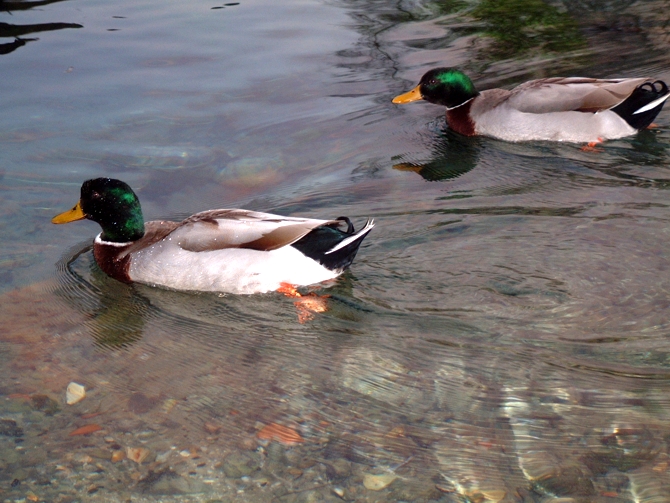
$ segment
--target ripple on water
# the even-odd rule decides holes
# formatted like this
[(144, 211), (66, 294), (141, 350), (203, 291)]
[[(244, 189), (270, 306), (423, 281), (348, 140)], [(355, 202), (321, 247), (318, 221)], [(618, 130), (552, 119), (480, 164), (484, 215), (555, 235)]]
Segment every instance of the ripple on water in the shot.
[[(2, 294), (0, 360), (0, 476), (4, 499), (107, 499), (265, 501), (496, 501), (666, 501), (670, 486), (668, 451), (668, 319), (667, 111), (659, 116), (660, 128), (602, 146), (600, 153), (548, 142), (516, 144), (457, 136), (444, 127), (443, 108), (422, 104), (402, 109), (388, 103), (395, 90), (436, 62), (471, 66), (482, 85), (508, 84), (570, 68), (592, 75), (649, 74), (667, 78), (661, 2), (621, 2), (613, 11), (582, 17), (596, 67), (577, 54), (553, 54), (526, 61), (482, 61), (474, 22), (435, 4), (394, 7), (349, 2), (340, 23), (330, 16), (315, 16), (311, 27), (320, 43), (351, 41), (356, 47), (336, 52), (296, 43), (304, 30), (266, 30), (267, 11), (258, 10), (259, 20), (196, 34), (217, 56), (199, 55), (190, 22), (172, 33), (192, 55), (168, 54), (154, 36), (140, 54), (123, 60), (123, 44), (115, 45), (120, 63), (138, 78), (116, 95), (78, 101), (77, 71), (40, 80), (45, 97), (4, 111), (11, 131), (0, 138), (6, 153), (3, 278), (43, 260), (43, 277), (72, 237), (88, 235), (88, 226), (49, 235), (48, 220), (64, 202), (68, 208), (83, 178), (118, 173), (139, 186), (147, 216), (184, 214), (241, 200), (256, 209), (295, 215), (376, 217), (377, 225), (351, 268), (334, 286), (314, 289), (328, 297), (328, 310), (301, 325), (293, 301), (275, 293), (250, 297), (178, 292), (113, 282), (96, 267), (87, 240), (66, 253), (53, 280)], [(271, 57), (253, 44), (243, 53), (213, 37), (231, 33), (240, 41), (269, 41)], [(200, 14), (183, 3), (161, 10), (174, 24)], [(65, 391), (70, 381), (85, 385), (86, 398), (67, 406)], [(252, 11), (235, 8), (225, 13), (205, 9), (219, 24)], [(611, 19), (622, 12), (643, 22), (632, 32)], [(302, 1), (300, 16), (286, 14), (290, 27), (310, 7)], [(37, 65), (16, 65), (18, 78)], [(63, 132), (64, 117), (79, 126)], [(146, 32), (139, 26), (112, 36)], [(273, 78), (278, 67), (290, 67), (288, 74)]]

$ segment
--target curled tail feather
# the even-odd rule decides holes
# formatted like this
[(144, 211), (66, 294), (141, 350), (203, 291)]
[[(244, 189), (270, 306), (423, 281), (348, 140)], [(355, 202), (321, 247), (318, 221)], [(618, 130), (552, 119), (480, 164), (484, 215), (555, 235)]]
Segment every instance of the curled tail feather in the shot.
[(632, 127), (636, 129), (643, 129), (649, 126), (664, 106), (665, 102), (670, 96), (670, 90), (665, 82), (658, 80), (653, 82), (646, 82), (635, 89), (629, 97), (611, 110), (616, 113)]
[(364, 227), (356, 231), (348, 218), (340, 217), (336, 220), (341, 220), (347, 224), (347, 230), (343, 231), (334, 226), (323, 226), (315, 229), (295, 243), (291, 245), (308, 257), (318, 262), (329, 270), (340, 271), (346, 268), (352, 263), (363, 240), (374, 226), (374, 220), (368, 219)]

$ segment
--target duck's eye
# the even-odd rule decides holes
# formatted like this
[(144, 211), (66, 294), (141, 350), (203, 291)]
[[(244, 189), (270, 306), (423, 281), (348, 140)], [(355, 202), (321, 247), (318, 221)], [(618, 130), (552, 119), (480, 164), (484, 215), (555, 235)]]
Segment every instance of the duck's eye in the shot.
[(433, 78), (429, 80), (429, 84), (431, 85), (435, 85), (437, 84), (437, 80), (434, 78)]

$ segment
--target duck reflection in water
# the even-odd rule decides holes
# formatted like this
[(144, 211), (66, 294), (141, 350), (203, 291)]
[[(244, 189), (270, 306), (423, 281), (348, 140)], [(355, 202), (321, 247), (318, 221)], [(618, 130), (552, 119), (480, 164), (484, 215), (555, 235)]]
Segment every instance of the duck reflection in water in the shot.
[(38, 38), (17, 38), (13, 42), (4, 44), (0, 44), (0, 55), (8, 54), (12, 52), (18, 48), (24, 46), (27, 42), (39, 40)]
[(110, 349), (119, 349), (130, 346), (142, 338), (145, 328), (145, 319), (151, 302), (131, 287), (110, 279), (97, 267), (92, 255), (92, 245), (88, 243), (77, 245), (65, 253), (57, 265), (58, 286), (54, 293), (77, 311), (84, 313), (88, 320), (85, 324), (87, 329), (99, 347)]
[[(480, 149), (480, 139), (473, 137), (462, 137), (447, 127), (433, 141), (431, 159), (425, 162), (408, 161), (394, 164), (392, 168), (402, 171), (411, 171), (415, 172), (428, 181), (441, 181), (455, 179), (472, 170), (478, 164)], [(403, 157), (398, 155), (396, 159)]]
[(28, 10), (33, 8), (47, 5), (59, 2), (64, 0), (49, 0), (27, 1), (8, 1), (0, 0), (0, 10), (11, 13), (13, 11), (24, 10)]
[[(24, 35), (30, 34), (38, 32), (52, 31), (69, 28), (84, 28), (81, 24), (56, 22), (57, 23), (45, 23), (21, 25), (17, 25), (6, 23), (0, 23), (0, 38), (15, 38), (12, 42), (0, 44), (0, 55), (8, 54), (23, 46), (28, 42), (36, 41), (40, 38), (25, 38)], [(25, 10), (58, 2), (63, 0), (44, 0), (29, 2), (22, 2), (4, 1), (0, 0), (0, 10), (10, 13), (13, 11)]]

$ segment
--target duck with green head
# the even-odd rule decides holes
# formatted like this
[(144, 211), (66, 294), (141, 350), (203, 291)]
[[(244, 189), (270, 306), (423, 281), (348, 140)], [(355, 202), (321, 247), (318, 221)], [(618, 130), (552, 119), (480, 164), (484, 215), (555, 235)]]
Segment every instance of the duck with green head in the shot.
[[(144, 221), (139, 200), (133, 190), (122, 181), (108, 178), (98, 178), (82, 183), (80, 201), (72, 209), (54, 217), (51, 222), (58, 224), (87, 219), (97, 222), (103, 230), (94, 240), (94, 257), (101, 269), (111, 277), (126, 283), (137, 282), (179, 290), (224, 292), (246, 294), (281, 290), (286, 287), (310, 285), (335, 278), (351, 264), (364, 238), (374, 226), (370, 219), (357, 233), (347, 217), (328, 220), (288, 217), (239, 209), (218, 209), (197, 213), (180, 222), (166, 221)], [(340, 229), (344, 222), (346, 229)]]
[(454, 68), (437, 68), (426, 72), (414, 89), (393, 99), (393, 103), (400, 104), (423, 100), (446, 107), (446, 119), (452, 129), (467, 136), (482, 135), (509, 141), (541, 140), (596, 143), (601, 141), (629, 136), (650, 125), (670, 96), (670, 91), (663, 81), (645, 78), (603, 79), (572, 77), (543, 78), (526, 82), (510, 90), (496, 88), (479, 92), (466, 74)]

